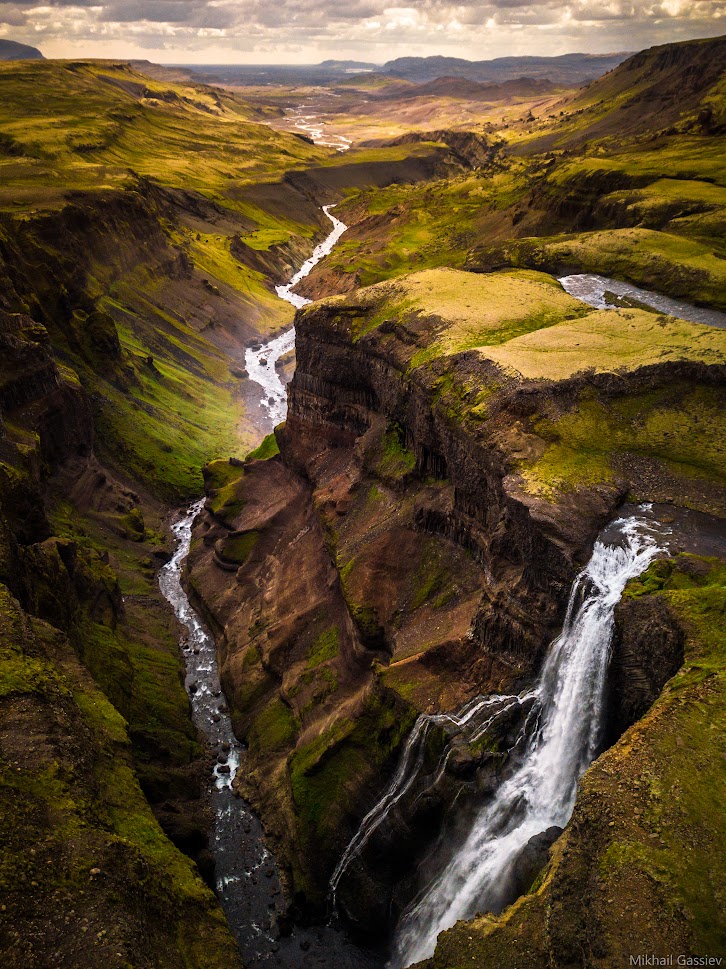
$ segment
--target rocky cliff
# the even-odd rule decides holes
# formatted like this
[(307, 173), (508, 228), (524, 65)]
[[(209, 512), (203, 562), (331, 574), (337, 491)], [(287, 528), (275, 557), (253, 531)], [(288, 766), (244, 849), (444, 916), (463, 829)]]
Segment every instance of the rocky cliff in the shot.
[[(290, 388), (288, 421), (275, 432), (280, 454), (239, 465), (214, 464), (207, 471), (208, 502), (189, 561), (191, 588), (220, 635), (223, 677), (238, 729), (248, 742), (252, 773), (239, 781), (263, 817), (271, 839), (288, 867), (301, 904), (319, 905), (342, 849), (393, 770), (396, 751), (418, 712), (450, 711), (477, 693), (512, 692), (531, 679), (562, 618), (569, 584), (601, 527), (627, 495), (723, 510), (721, 445), (708, 417), (723, 399), (724, 335), (696, 327), (679, 339), (680, 325), (641, 311), (596, 312), (569, 298), (549, 276), (526, 272), (482, 276), (452, 271), (431, 271), (311, 305), (297, 315), (297, 369)], [(446, 783), (428, 791), (422, 814), (384, 826), (342, 902), (368, 932), (377, 931), (416, 888), (406, 876), (434, 835), (452, 800), (468, 793), (481, 766), (492, 780), (507, 764), (507, 728), (491, 747), (462, 751), (450, 764)], [(631, 644), (619, 652), (613, 737), (646, 710), (663, 685), (648, 659), (633, 661)], [(677, 421), (661, 446), (643, 442), (643, 422)], [(689, 434), (703, 417), (702, 452), (687, 457)], [(715, 464), (695, 480), (675, 458)], [(664, 640), (677, 667), (679, 637), (665, 623)]]

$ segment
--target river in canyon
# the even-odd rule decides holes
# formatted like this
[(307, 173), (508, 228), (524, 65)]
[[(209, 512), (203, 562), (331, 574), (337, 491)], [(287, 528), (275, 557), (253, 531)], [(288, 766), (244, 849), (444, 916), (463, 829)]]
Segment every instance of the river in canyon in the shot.
[[(215, 889), (233, 934), (237, 940), (245, 968), (280, 967), (287, 969), (380, 969), (383, 961), (355, 947), (337, 925), (332, 924), (307, 928), (292, 922), (275, 860), (266, 847), (262, 825), (247, 804), (234, 792), (233, 783), (237, 770), (244, 769), (245, 750), (234, 735), (226, 701), (220, 684), (215, 641), (190, 603), (182, 582), (183, 567), (190, 548), (193, 522), (205, 502), (203, 498), (192, 504), (172, 527), (177, 544), (173, 557), (160, 571), (160, 588), (185, 631), (180, 643), (186, 665), (185, 685), (191, 700), (194, 724), (205, 738), (213, 758), (210, 799), (215, 823), (209, 846), (215, 861)], [(246, 364), (251, 378), (262, 387), (269, 432), (286, 417), (286, 389), (274, 365), (280, 357), (295, 347), (293, 327), (257, 350), (247, 350)], [(347, 226), (330, 214), (330, 205), (323, 210), (333, 226), (331, 232), (289, 282), (276, 288), (279, 296), (298, 308), (310, 301), (291, 291), (331, 250)]]

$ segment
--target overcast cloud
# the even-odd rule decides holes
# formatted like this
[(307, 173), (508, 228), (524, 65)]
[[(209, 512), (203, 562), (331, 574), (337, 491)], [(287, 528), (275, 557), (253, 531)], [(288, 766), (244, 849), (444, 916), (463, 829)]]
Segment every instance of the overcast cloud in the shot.
[(454, 3), (443, 0), (143, 0), (45, 0), (0, 0), (0, 35), (39, 47), (47, 57), (145, 57), (167, 63), (312, 63), (328, 58), (354, 58), (381, 63), (396, 56), (442, 54), (481, 59), (512, 54), (560, 54), (574, 51), (605, 52), (636, 49), (677, 40), (726, 34), (726, 0), (464, 0)]

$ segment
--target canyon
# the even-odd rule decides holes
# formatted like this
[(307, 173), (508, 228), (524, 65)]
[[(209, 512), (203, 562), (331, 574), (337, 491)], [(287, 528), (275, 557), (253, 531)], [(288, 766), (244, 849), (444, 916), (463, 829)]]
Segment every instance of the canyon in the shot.
[[(726, 361), (723, 249), (723, 39), (671, 45), (638, 54), (582, 89), (488, 91), (485, 102), (443, 84), (405, 135), (391, 118), (412, 92), (386, 90), (385, 105), (358, 113), (367, 77), (336, 117), (302, 117), (313, 140), (281, 130), (308, 112), (279, 121), (291, 92), (217, 88), (138, 64), (40, 61), (0, 65), (6, 105), (0, 112), (1, 437), (0, 442), (0, 751), (3, 852), (0, 951), (9, 966), (307, 967), (620, 966), (632, 952), (723, 952), (723, 641), (726, 492), (723, 425)], [(559, 704), (568, 669), (579, 684), (564, 722)], [(481, 864), (513, 837), (517, 848), (498, 869)], [(68, 133), (55, 123), (61, 111), (76, 119)]]

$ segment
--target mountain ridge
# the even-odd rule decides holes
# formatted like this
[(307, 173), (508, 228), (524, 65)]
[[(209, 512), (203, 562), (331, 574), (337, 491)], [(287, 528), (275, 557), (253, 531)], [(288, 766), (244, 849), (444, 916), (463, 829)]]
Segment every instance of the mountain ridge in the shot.
[(34, 60), (45, 59), (41, 51), (37, 48), (7, 39), (0, 39), (0, 60), (12, 61), (13, 60)]

